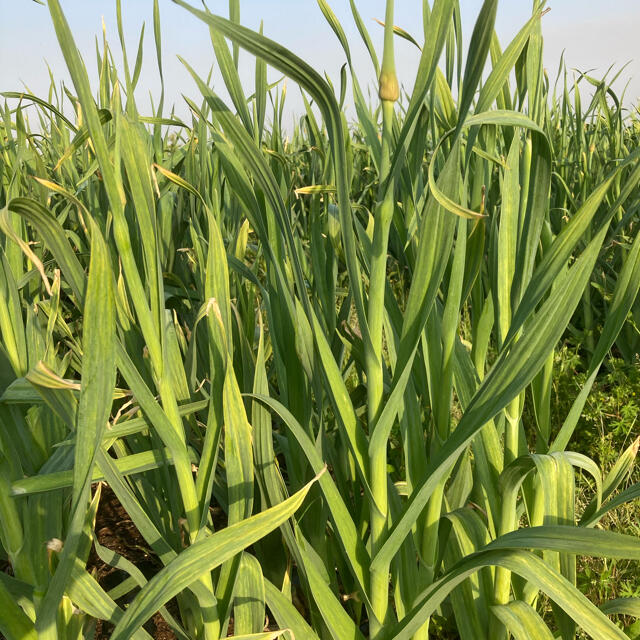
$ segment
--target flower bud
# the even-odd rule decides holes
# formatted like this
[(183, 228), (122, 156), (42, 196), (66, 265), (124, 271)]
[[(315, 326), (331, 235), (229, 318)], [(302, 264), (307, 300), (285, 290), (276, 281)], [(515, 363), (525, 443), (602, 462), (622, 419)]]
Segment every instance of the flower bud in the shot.
[(382, 101), (396, 102), (399, 98), (399, 86), (397, 77), (395, 72), (387, 72), (383, 70), (380, 75), (379, 82), (379, 96)]

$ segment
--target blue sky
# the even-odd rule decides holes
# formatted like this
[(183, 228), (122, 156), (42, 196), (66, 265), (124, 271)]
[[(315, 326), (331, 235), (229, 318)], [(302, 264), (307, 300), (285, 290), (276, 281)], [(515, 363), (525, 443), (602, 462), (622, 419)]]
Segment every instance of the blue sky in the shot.
[[(637, 42), (640, 25), (640, 0), (550, 0), (551, 11), (543, 18), (543, 33), (545, 37), (545, 63), (551, 77), (555, 77), (561, 53), (565, 50), (568, 67), (603, 74), (612, 63), (619, 66), (630, 61), (616, 87), (621, 90), (630, 78), (625, 102), (637, 104), (640, 100), (640, 49)], [(0, 0), (0, 91), (21, 89), (26, 85), (37, 94), (46, 95), (49, 83), (46, 59), (58, 81), (68, 79), (47, 8), (28, 0)], [(256, 29), (263, 18), (265, 34), (286, 46), (337, 81), (344, 55), (314, 0), (241, 0), (242, 23)], [(194, 17), (168, 0), (160, 0), (164, 59), (168, 101), (175, 104), (178, 115), (187, 114), (181, 94), (197, 99), (197, 89), (176, 56), (180, 54), (204, 76), (214, 61), (207, 28)], [(101, 21), (103, 17), (116, 61), (120, 61), (115, 14), (115, 0), (60, 0), (91, 76), (96, 76), (95, 37), (101, 38)], [(144, 64), (138, 91), (138, 101), (143, 111), (148, 104), (148, 91), (158, 95), (159, 85), (155, 62), (151, 0), (122, 0), (128, 54), (132, 65), (142, 22), (146, 22)], [(501, 0), (498, 11), (497, 31), (504, 48), (530, 15), (532, 0)], [(348, 0), (329, 0), (346, 30), (360, 77), (373, 83), (373, 71), (350, 14)], [(421, 0), (396, 0), (396, 24), (421, 39)], [(398, 41), (396, 57), (401, 80), (410, 90), (417, 65), (418, 51), (409, 44)], [(384, 0), (357, 0), (358, 7), (380, 51), (382, 29), (372, 20), (384, 17)], [(481, 5), (481, 0), (461, 0), (464, 32), (467, 41)], [(252, 57), (246, 55), (241, 58), (241, 72), (248, 88), (251, 84), (254, 70)], [(297, 91), (289, 84), (288, 110), (301, 114), (302, 107)], [(227, 0), (209, 0), (208, 5), (215, 12), (225, 15)], [(224, 96), (220, 80), (214, 75), (215, 88)]]

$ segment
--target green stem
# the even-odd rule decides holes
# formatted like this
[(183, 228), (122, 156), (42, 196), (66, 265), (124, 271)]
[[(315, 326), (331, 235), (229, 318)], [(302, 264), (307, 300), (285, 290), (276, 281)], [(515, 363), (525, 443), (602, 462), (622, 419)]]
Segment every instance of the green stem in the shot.
[[(438, 484), (429, 500), (426, 510), (425, 525), (422, 540), (422, 547), (421, 552), (424, 565), (424, 581), (421, 581), (421, 585), (426, 586), (432, 584), (434, 580), (438, 546), (438, 533), (442, 510), (446, 480), (450, 474), (446, 473)], [(413, 637), (413, 640), (423, 640), (428, 638), (428, 634), (430, 622), (430, 617)]]
[(25, 540), (21, 514), (15, 499), (11, 495), (11, 483), (6, 463), (2, 453), (0, 453), (0, 525), (2, 533), (2, 540), (16, 578), (35, 585), (35, 571), (29, 554), (22, 552)]
[(505, 467), (517, 458), (519, 449), (519, 430), (520, 408), (520, 396), (515, 397), (505, 409), (506, 418), (505, 425), (505, 442), (504, 465)]
[[(389, 231), (393, 212), (393, 185), (391, 185), (377, 212), (374, 230), (373, 252), (371, 267), (368, 308), (368, 318), (373, 349), (367, 360), (367, 380), (368, 416), (371, 434), (374, 429), (382, 409), (383, 395), (383, 362), (382, 355), (385, 288)], [(382, 446), (380, 450), (372, 452), (370, 458), (372, 474), (371, 484), (374, 501), (371, 512), (372, 551), (374, 555), (381, 546), (386, 536), (387, 530), (388, 499), (387, 490), (387, 448)], [(387, 613), (388, 603), (388, 567), (381, 570), (373, 571), (371, 576), (372, 602), (375, 618), (371, 636), (374, 639), (380, 631)], [(393, 102), (384, 101), (383, 106), (383, 153), (381, 167), (381, 183), (389, 169), (390, 161), (390, 138), (393, 119)]]
[[(521, 399), (520, 395), (510, 402), (506, 409), (504, 468), (518, 457), (519, 439), (519, 426)], [(511, 491), (504, 495), (500, 515), (500, 520), (498, 530), (498, 537), (516, 529), (517, 523), (517, 491)], [(494, 588), (494, 603), (498, 605), (508, 604), (511, 594), (511, 571), (497, 566), (495, 575)], [(493, 615), (490, 621), (490, 628), (489, 637), (496, 640), (505, 640), (507, 636), (506, 627)]]
[[(369, 295), (367, 312), (371, 343), (366, 359), (369, 434), (374, 432), (382, 408), (383, 396), (383, 360), (382, 356), (385, 288), (386, 288), (388, 240), (394, 207), (394, 186), (392, 182), (384, 192), (391, 165), (392, 132), (394, 115), (394, 103), (398, 97), (398, 86), (395, 70), (393, 43), (393, 18), (394, 0), (387, 0), (386, 8), (384, 49), (379, 92), (382, 103), (383, 122), (382, 127), (382, 151), (380, 167), (378, 204), (376, 208), (369, 288)], [(371, 473), (371, 485), (374, 503), (371, 507), (371, 540), (372, 558), (378, 552), (387, 536), (388, 505), (387, 482), (387, 455), (386, 446), (370, 453)], [(389, 595), (389, 567), (385, 566), (371, 571), (371, 599), (373, 614), (370, 624), (370, 638), (375, 639), (382, 633), (387, 615)]]

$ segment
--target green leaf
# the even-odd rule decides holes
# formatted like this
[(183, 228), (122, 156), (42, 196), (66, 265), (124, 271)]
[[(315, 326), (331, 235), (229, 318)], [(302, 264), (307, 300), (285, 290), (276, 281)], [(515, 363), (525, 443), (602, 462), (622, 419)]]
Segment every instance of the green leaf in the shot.
[(599, 607), (605, 614), (610, 615), (615, 614), (632, 616), (640, 619), (640, 598), (630, 597), (626, 598), (619, 598), (606, 602)]
[(299, 535), (300, 552), (302, 556), (306, 573), (315, 602), (319, 609), (333, 639), (338, 640), (365, 640), (358, 628), (349, 616), (324, 579), (315, 559), (306, 548), (309, 543)]
[[(351, 515), (334, 482), (329, 473), (319, 477), (319, 484), (327, 502), (334, 526), (338, 533), (337, 539), (344, 552), (352, 572), (358, 583), (360, 594), (364, 601), (368, 601), (369, 585), (369, 577), (367, 569), (370, 558), (368, 551), (359, 537)], [(280, 415), (302, 449), (314, 472), (318, 473), (323, 467), (324, 463), (314, 444), (288, 409), (275, 399), (260, 395), (253, 395), (254, 398), (272, 409)]]
[(3, 582), (0, 582), (0, 604), (3, 612), (0, 618), (0, 630), (8, 640), (37, 640), (38, 636), (33, 623), (15, 601), (13, 596), (7, 589)]
[(265, 591), (264, 580), (260, 563), (255, 557), (247, 553), (243, 553), (234, 590), (234, 635), (241, 635), (259, 634), (265, 627)]
[(184, 589), (190, 586), (198, 576), (213, 569), (232, 557), (282, 524), (300, 507), (313, 483), (320, 478), (321, 474), (295, 494), (282, 503), (198, 541), (189, 547), (150, 580), (130, 605), (125, 614), (114, 630), (112, 636), (113, 640), (122, 640), (129, 637), (137, 629), (159, 608)]
[(537, 612), (527, 603), (520, 601), (513, 601), (506, 605), (493, 606), (491, 609), (492, 613), (497, 616), (509, 631), (514, 636), (515, 640), (553, 640), (553, 635)]
[(69, 528), (57, 570), (38, 609), (36, 625), (39, 634), (44, 638), (55, 637), (55, 618), (57, 609), (73, 569), (76, 549), (80, 542), (89, 495), (93, 469), (110, 413), (115, 382), (115, 341), (116, 335), (114, 286), (108, 251), (98, 226), (92, 220), (91, 239), (91, 259), (84, 306), (83, 360), (80, 397), (77, 417), (76, 440), (73, 475), (73, 500)]
[(414, 524), (435, 488), (482, 426), (496, 415), (527, 386), (544, 363), (548, 354), (562, 334), (575, 309), (594, 266), (605, 234), (601, 231), (569, 270), (558, 279), (555, 287), (534, 318), (530, 320), (526, 330), (517, 342), (508, 349), (503, 349), (490, 371), (481, 384), (452, 435), (429, 465), (425, 481), (411, 496), (403, 514), (390, 532), (388, 538), (374, 559), (373, 564), (390, 562)]
[(279, 625), (291, 629), (292, 633), (297, 640), (318, 640), (318, 636), (308, 624), (292, 603), (269, 581), (265, 580), (265, 587), (266, 603)]
[(555, 602), (593, 638), (599, 640), (625, 640), (626, 635), (607, 618), (581, 593), (568, 581), (549, 567), (541, 558), (527, 551), (502, 549), (481, 551), (461, 561), (442, 578), (424, 591), (414, 608), (397, 624), (384, 630), (382, 640), (408, 640), (455, 587), (472, 574), (484, 566), (499, 566), (521, 576), (545, 593)]

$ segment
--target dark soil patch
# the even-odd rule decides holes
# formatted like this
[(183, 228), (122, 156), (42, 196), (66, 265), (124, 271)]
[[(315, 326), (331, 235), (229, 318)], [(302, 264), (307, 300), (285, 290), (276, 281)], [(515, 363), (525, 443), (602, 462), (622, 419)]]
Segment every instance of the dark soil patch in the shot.
[(13, 570), (11, 565), (9, 561), (5, 559), (0, 559), (0, 572), (5, 573), (8, 575), (13, 576)]
[[(96, 518), (95, 531), (99, 544), (116, 552), (136, 565), (148, 580), (161, 569), (161, 565), (132, 521), (110, 487), (103, 485)], [(116, 586), (128, 577), (127, 573), (103, 563), (92, 546), (87, 567), (88, 571), (94, 574), (100, 585), (107, 591)], [(160, 613), (156, 613), (143, 627), (155, 640), (175, 640), (176, 636)], [(97, 621), (95, 640), (105, 640), (111, 637), (114, 626), (106, 621)], [(167, 609), (178, 618), (178, 607), (173, 599), (167, 605)], [(116, 602), (121, 606), (125, 605), (133, 594), (129, 594)]]
[[(145, 578), (150, 579), (160, 571), (162, 565), (148, 545), (111, 488), (103, 483), (95, 524), (95, 533), (99, 544), (117, 553), (131, 562), (144, 574)], [(87, 571), (93, 575), (103, 589), (107, 592), (118, 585), (129, 577), (127, 573), (105, 563), (98, 555), (93, 544), (87, 563)], [(176, 640), (176, 636), (161, 614), (158, 612), (142, 626), (156, 640)], [(95, 640), (108, 640), (113, 633), (114, 625), (106, 621), (96, 620)], [(227, 526), (226, 513), (219, 507), (213, 507), (211, 513), (215, 531)], [(136, 589), (116, 601), (121, 608), (125, 608), (139, 590)], [(173, 599), (166, 604), (167, 609), (178, 621), (180, 617), (177, 601)], [(13, 575), (12, 567), (7, 560), (0, 559), (0, 571)], [(233, 618), (229, 625), (228, 634), (233, 635)], [(4, 636), (0, 632), (0, 640), (4, 640)], [(278, 629), (273, 624), (269, 629)]]

